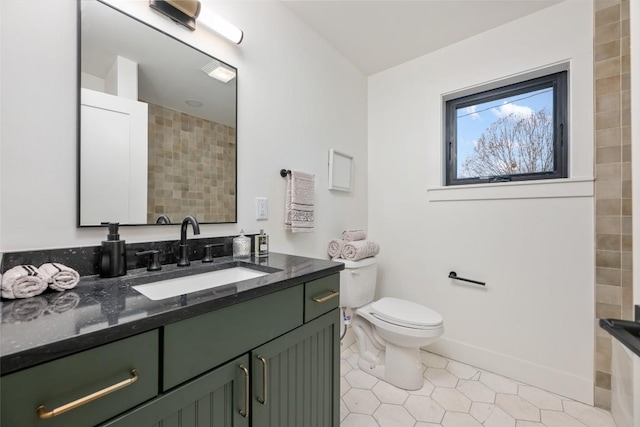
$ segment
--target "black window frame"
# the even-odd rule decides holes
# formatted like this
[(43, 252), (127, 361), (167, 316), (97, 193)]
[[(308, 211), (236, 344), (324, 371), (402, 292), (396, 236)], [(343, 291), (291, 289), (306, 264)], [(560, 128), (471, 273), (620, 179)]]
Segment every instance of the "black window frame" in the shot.
[[(564, 178), (568, 178), (568, 71), (563, 71), (515, 83), (445, 101), (445, 133), (444, 146), (445, 150), (446, 186), (515, 181), (525, 181)], [(514, 96), (548, 87), (553, 87), (554, 153), (554, 171), (515, 174), (485, 177), (457, 178), (457, 109)]]

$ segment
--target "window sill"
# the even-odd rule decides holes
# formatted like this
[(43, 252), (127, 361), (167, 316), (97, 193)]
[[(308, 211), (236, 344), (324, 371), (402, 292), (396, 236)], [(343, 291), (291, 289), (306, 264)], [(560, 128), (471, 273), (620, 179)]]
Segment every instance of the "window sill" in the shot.
[(453, 201), (488, 200), (523, 199), (556, 198), (594, 197), (594, 178), (565, 178), (563, 179), (556, 179), (533, 181), (523, 181), (465, 185), (433, 187), (427, 189), (428, 198), (430, 202)]

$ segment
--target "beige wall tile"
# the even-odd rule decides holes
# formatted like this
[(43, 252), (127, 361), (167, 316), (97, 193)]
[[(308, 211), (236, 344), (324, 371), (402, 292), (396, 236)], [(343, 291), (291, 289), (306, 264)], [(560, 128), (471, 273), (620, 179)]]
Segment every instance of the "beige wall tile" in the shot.
[(618, 251), (596, 250), (596, 266), (599, 267), (612, 268), (617, 269), (615, 268), (620, 268), (621, 263), (620, 258), (620, 253), (618, 249)]
[(621, 269), (626, 270), (632, 270), (633, 263), (633, 259), (632, 252), (630, 251), (622, 251), (621, 254)]
[(613, 76), (601, 78), (596, 80), (595, 85), (595, 95), (600, 96), (612, 93), (616, 93), (620, 91), (621, 80), (620, 75), (613, 75)]
[(595, 133), (596, 147), (621, 146), (622, 130), (618, 128), (611, 129), (597, 130)]
[(596, 380), (595, 382), (597, 387), (600, 387), (609, 390), (611, 389), (611, 375), (607, 373), (599, 371), (596, 371)]
[(595, 193), (596, 197), (606, 199), (611, 199), (620, 198), (622, 195), (622, 186), (620, 181), (595, 181)]
[(609, 147), (596, 148), (596, 164), (616, 163), (620, 163), (622, 158), (621, 155), (622, 150), (620, 146), (613, 146)]
[(622, 215), (625, 216), (631, 216), (632, 214), (632, 200), (630, 199), (622, 199), (621, 210)]
[(596, 249), (605, 250), (610, 250), (619, 251), (621, 248), (621, 236), (618, 234), (596, 234)]
[[(615, 4), (606, 8), (596, 10), (595, 15), (595, 26), (596, 28), (616, 22), (620, 21), (620, 13), (621, 9), (620, 4)], [(594, 4), (598, 5), (598, 1)]]
[(622, 169), (622, 165), (619, 163), (611, 163), (609, 164), (599, 164), (595, 166), (596, 181), (618, 181), (621, 179)]
[(618, 216), (596, 216), (596, 234), (619, 234), (621, 231), (621, 218)]
[(623, 64), (621, 58), (614, 57), (609, 59), (600, 61), (595, 63), (594, 77), (597, 79), (601, 79), (607, 77), (609, 77), (620, 74)]
[(596, 216), (605, 216), (620, 215), (621, 211), (621, 199), (596, 199)]
[(629, 216), (623, 216), (625, 217), (621, 217), (621, 233), (624, 234), (632, 234), (632, 218)]
[(621, 314), (621, 305), (610, 304), (600, 303), (596, 303), (596, 317), (600, 319), (607, 318), (620, 318)]
[(596, 26), (594, 40), (596, 44), (601, 44), (607, 42), (616, 41), (620, 39), (621, 33), (621, 27), (622, 23), (618, 21), (608, 24), (597, 27)]
[[(609, 94), (603, 95), (596, 97), (596, 113), (603, 113), (615, 111), (620, 111), (621, 107), (621, 94), (618, 92), (614, 92)], [(603, 129), (602, 127), (598, 126), (598, 129)]]
[(620, 286), (600, 285), (596, 285), (596, 303), (602, 303), (616, 305), (621, 305), (622, 292), (622, 288)]
[(608, 410), (610, 410), (611, 406), (611, 390), (607, 390), (599, 387), (595, 387), (594, 394), (594, 400), (595, 406)]
[(621, 40), (615, 40), (613, 41), (599, 44), (594, 47), (594, 57), (596, 62), (618, 57), (622, 56), (621, 55)]

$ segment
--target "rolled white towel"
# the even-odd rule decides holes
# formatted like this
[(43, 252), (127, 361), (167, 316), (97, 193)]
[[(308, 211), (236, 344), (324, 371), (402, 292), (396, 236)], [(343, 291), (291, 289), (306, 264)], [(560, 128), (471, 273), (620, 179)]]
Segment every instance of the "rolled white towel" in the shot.
[(346, 242), (365, 240), (366, 240), (367, 236), (366, 232), (363, 230), (360, 229), (356, 230), (347, 230), (342, 233), (342, 239)]
[(47, 279), (34, 265), (20, 265), (7, 270), (2, 276), (1, 294), (3, 298), (13, 299), (18, 298), (29, 298), (40, 294), (48, 288)]
[(380, 249), (380, 245), (375, 242), (367, 240), (362, 240), (358, 241), (350, 242), (345, 243), (342, 253), (342, 258), (352, 261), (356, 261), (362, 259), (375, 256), (379, 253)]
[(77, 271), (60, 263), (45, 263), (40, 266), (39, 269), (43, 276), (48, 277), (48, 284), (50, 288), (60, 292), (74, 288), (78, 284), (80, 277)]
[(341, 239), (334, 239), (329, 242), (328, 249), (328, 255), (333, 259), (340, 257), (341, 254), (344, 246), (345, 245), (345, 241)]

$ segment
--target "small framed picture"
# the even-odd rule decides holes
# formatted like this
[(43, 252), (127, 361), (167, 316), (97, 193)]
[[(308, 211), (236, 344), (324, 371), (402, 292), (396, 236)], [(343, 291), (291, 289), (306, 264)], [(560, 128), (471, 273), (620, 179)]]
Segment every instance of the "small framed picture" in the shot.
[(332, 190), (344, 191), (348, 192), (352, 191), (353, 173), (353, 157), (349, 155), (339, 152), (333, 149), (329, 149), (329, 189)]

